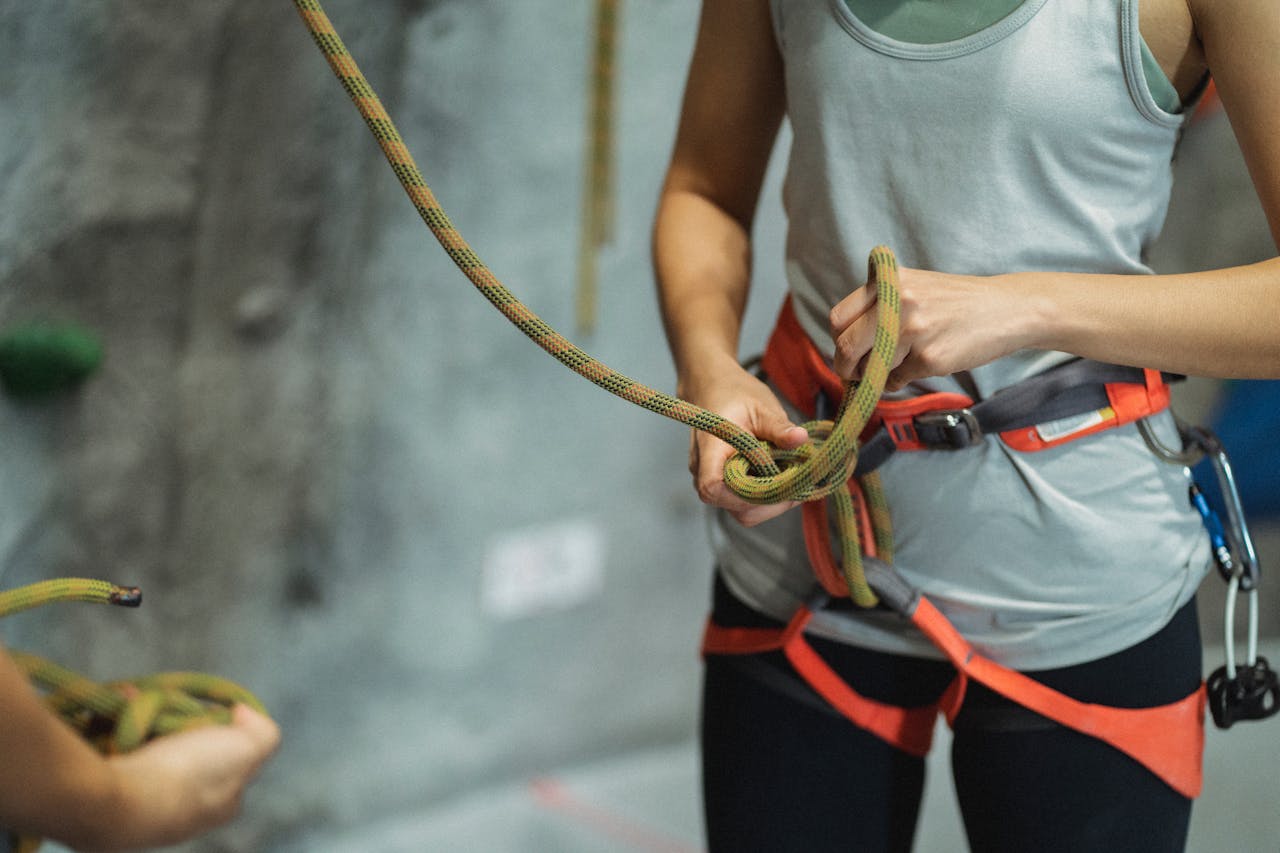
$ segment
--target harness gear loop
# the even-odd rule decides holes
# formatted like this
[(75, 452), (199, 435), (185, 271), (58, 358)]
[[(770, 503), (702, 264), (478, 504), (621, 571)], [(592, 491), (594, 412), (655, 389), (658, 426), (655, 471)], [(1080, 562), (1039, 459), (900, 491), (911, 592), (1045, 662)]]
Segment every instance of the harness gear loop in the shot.
[[(1257, 654), (1259, 562), (1246, 521), (1230, 460), (1219, 439), (1207, 428), (1189, 425), (1178, 421), (1177, 426), (1184, 447), (1176, 451), (1166, 446), (1145, 422), (1139, 422), (1140, 431), (1149, 449), (1162, 461), (1183, 466), (1190, 484), (1188, 490), (1189, 500), (1200, 516), (1210, 540), (1213, 557), (1219, 573), (1228, 584), (1224, 607), (1224, 665), (1213, 671), (1207, 680), (1208, 703), (1216, 726), (1222, 729), (1230, 728), (1236, 721), (1265, 719), (1280, 711), (1280, 680), (1266, 658)], [(1207, 457), (1222, 496), (1228, 522), (1226, 527), (1193, 478), (1190, 468)], [(1249, 598), (1246, 634), (1247, 656), (1244, 665), (1235, 664), (1235, 612), (1237, 597), (1242, 592)]]

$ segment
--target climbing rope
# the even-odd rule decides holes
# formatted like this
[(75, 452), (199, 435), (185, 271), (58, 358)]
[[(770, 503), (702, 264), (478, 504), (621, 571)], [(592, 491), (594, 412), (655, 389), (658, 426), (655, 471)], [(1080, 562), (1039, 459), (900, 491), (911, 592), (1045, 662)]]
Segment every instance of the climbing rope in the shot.
[[(101, 684), (35, 655), (10, 649), (9, 656), (32, 683), (44, 692), (44, 704), (102, 753), (110, 755), (132, 751), (153, 738), (207, 725), (230, 723), (232, 706), (241, 702), (265, 714), (265, 709), (253, 694), (229, 680), (203, 673), (189, 672), (162, 673)], [(141, 605), (141, 592), (135, 587), (122, 587), (98, 579), (62, 578), (0, 592), (0, 618), (53, 602), (78, 601), (133, 607)], [(19, 835), (13, 842), (14, 849), (27, 853), (38, 849), (41, 839)]]
[[(296, 7), (322, 54), (370, 129), (409, 198), (444, 250), (473, 284), (511, 323), (566, 367), (622, 399), (722, 439), (737, 451), (726, 466), (725, 483), (740, 497), (755, 504), (815, 500), (832, 495), (842, 555), (841, 568), (854, 601), (862, 606), (873, 606), (877, 599), (863, 579), (855, 501), (847, 484), (857, 464), (858, 437), (870, 419), (887, 381), (897, 343), (900, 310), (896, 260), (889, 248), (877, 247), (870, 254), (867, 286), (875, 288), (879, 307), (873, 347), (861, 381), (848, 384), (834, 420), (805, 423), (811, 439), (795, 451), (770, 447), (745, 430), (715, 413), (648, 387), (597, 361), (559, 334), (508, 291), (461, 236), (435, 198), (376, 93), (361, 72), (317, 0), (293, 0)], [(884, 560), (891, 551), (891, 529), (884, 497), (876, 476), (861, 478), (862, 491), (873, 518), (878, 552)]]
[(613, 239), (615, 206), (614, 127), (616, 79), (616, 48), (620, 0), (596, 0), (585, 160), (578, 265), (578, 284), (576, 304), (577, 330), (586, 334), (593, 332), (596, 324), (598, 281), (598, 250)]

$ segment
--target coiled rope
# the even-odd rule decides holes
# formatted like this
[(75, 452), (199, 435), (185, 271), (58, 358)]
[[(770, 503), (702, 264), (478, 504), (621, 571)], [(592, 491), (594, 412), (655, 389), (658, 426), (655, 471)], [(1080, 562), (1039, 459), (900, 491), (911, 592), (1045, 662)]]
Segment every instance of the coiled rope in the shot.
[[(755, 504), (815, 500), (831, 496), (837, 522), (844, 578), (855, 603), (872, 607), (877, 599), (863, 579), (855, 500), (847, 485), (857, 463), (858, 438), (873, 413), (887, 380), (897, 342), (900, 311), (896, 258), (887, 247), (877, 247), (870, 252), (868, 282), (877, 291), (878, 309), (874, 343), (861, 381), (848, 384), (834, 420), (805, 423), (811, 439), (796, 451), (773, 448), (722, 416), (648, 387), (597, 361), (557, 332), (508, 291), (461, 236), (435, 198), (382, 103), (352, 57), (317, 0), (293, 0), (314, 41), (372, 133), (409, 198), (443, 249), (473, 284), (521, 332), (571, 370), (624, 400), (722, 439), (738, 451), (726, 466), (725, 483), (740, 497)], [(879, 480), (873, 475), (862, 478), (862, 489), (871, 513), (878, 555), (887, 561), (892, 555), (892, 532)]]
[[(230, 723), (232, 706), (242, 702), (265, 714), (265, 708), (251, 692), (226, 679), (198, 672), (168, 672), (101, 684), (33, 654), (10, 650), (9, 655), (28, 679), (42, 691), (44, 704), (103, 754), (119, 754), (132, 751), (153, 738), (208, 725)], [(0, 592), (0, 618), (53, 602), (76, 601), (135, 607), (141, 604), (141, 592), (135, 587), (124, 587), (100, 580), (65, 577)], [(14, 849), (26, 853), (38, 849), (40, 839), (29, 836), (15, 838)]]

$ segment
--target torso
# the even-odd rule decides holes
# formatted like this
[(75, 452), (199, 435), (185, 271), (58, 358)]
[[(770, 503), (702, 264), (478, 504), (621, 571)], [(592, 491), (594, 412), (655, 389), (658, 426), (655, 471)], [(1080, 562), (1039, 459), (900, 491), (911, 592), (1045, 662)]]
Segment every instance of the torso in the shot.
[[(829, 308), (864, 276), (867, 252), (878, 242), (892, 246), (906, 266), (970, 275), (992, 275), (1011, 270), (1065, 270), (1123, 275), (1146, 275), (1145, 252), (1164, 218), (1171, 185), (1170, 164), (1186, 116), (1158, 104), (1146, 84), (1139, 32), (1149, 35), (1155, 64), (1172, 71), (1180, 94), (1193, 95), (1200, 82), (1184, 0), (952, 0), (953, 7), (968, 10), (969, 34), (922, 43), (872, 28), (855, 10), (904, 13), (888, 24), (903, 25), (920, 0), (771, 0), (775, 32), (785, 65), (786, 107), (793, 134), (783, 195), (788, 217), (786, 276), (801, 325), (814, 341), (826, 340)], [(1141, 639), (1190, 598), (1206, 566), (1207, 548), (1180, 470), (1156, 461), (1133, 428), (1125, 428), (1065, 447), (1021, 455), (997, 441), (957, 454), (897, 454), (880, 471), (893, 514), (898, 568), (975, 643), (1007, 665), (1032, 669), (1066, 666), (1112, 653)], [(785, 516), (750, 530), (726, 524), (717, 552), (726, 581), (739, 597), (763, 612), (785, 620), (813, 585), (799, 522)], [(876, 615), (817, 620), (813, 630), (864, 647), (905, 654), (932, 655), (926, 643)], [(982, 397), (1066, 360), (1066, 353), (1023, 351), (971, 371), (972, 387)], [(939, 377), (912, 390), (961, 391), (953, 378)], [(1156, 425), (1171, 436), (1166, 417)]]

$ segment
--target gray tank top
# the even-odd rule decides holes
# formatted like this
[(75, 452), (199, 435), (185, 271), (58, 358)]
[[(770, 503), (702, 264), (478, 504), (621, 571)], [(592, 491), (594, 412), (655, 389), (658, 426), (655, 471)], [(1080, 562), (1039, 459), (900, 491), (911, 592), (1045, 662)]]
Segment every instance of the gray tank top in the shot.
[[(832, 349), (825, 319), (831, 306), (864, 280), (867, 253), (879, 242), (893, 247), (903, 265), (975, 276), (1025, 270), (1147, 274), (1144, 253), (1161, 228), (1170, 192), (1172, 156), (1183, 118), (1158, 107), (1143, 77), (1136, 0), (1028, 0), (993, 25), (956, 41), (924, 45), (892, 40), (866, 27), (841, 0), (772, 0), (775, 30), (784, 59), (792, 145), (783, 195), (788, 221), (786, 274), (800, 323), (822, 351)], [(1118, 651), (1154, 633), (1191, 597), (1208, 567), (1208, 546), (1187, 500), (1185, 472), (1157, 461), (1131, 425), (1037, 453), (1018, 453), (994, 439), (963, 453), (897, 453), (882, 469), (897, 539), (897, 566), (983, 651), (1007, 665), (1029, 670), (1070, 665)], [(741, 598), (777, 618), (786, 618), (814, 587), (796, 512), (751, 530), (722, 517), (715, 547), (725, 581)], [(891, 614), (823, 614), (814, 623), (814, 631), (868, 648), (935, 657), (929, 643)], [(973, 385), (984, 396), (1069, 358), (1057, 352), (1023, 351), (973, 370)], [(911, 391), (970, 391), (945, 377), (921, 383)], [(1168, 414), (1155, 418), (1157, 431), (1175, 441)]]

